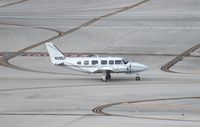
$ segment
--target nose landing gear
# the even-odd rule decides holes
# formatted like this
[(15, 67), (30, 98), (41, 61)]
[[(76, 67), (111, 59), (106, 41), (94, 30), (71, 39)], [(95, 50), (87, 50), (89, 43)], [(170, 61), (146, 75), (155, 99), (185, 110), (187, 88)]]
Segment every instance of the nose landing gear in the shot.
[(138, 77), (137, 75), (135, 79), (137, 80), (135, 81), (137, 81), (141, 80), (140, 79), (139, 75)]
[(135, 79), (137, 80), (135, 81), (140, 81), (140, 77), (138, 73), (135, 75), (137, 75)]

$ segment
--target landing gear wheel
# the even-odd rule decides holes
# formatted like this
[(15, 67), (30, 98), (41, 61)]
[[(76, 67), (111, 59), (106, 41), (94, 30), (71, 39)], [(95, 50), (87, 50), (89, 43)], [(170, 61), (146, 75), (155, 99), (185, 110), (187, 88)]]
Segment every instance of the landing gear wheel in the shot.
[(140, 77), (138, 76), (137, 75), (135, 79), (138, 81), (140, 80)]
[(106, 76), (102, 77), (101, 81), (106, 82), (107, 80)]
[(111, 76), (110, 73), (107, 73), (106, 75), (106, 79), (109, 80), (111, 80)]
[(105, 73), (102, 75), (102, 79), (100, 79), (104, 82), (106, 82), (106, 81), (111, 79), (111, 77), (110, 73)]

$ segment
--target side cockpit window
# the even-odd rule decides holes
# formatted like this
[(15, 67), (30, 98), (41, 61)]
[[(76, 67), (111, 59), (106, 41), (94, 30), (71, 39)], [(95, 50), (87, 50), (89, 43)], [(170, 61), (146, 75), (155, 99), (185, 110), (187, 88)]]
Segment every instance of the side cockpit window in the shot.
[(123, 60), (125, 59), (122, 60), (124, 64), (126, 64), (130, 61), (126, 60)]
[(120, 60), (115, 60), (115, 64), (118, 65), (122, 64), (122, 61)]

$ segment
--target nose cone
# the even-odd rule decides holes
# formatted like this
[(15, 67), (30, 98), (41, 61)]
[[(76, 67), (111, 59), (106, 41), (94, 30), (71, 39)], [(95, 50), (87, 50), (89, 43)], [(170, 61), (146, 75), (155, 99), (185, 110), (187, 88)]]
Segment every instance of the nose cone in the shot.
[(146, 65), (134, 62), (133, 64), (132, 62), (132, 66), (134, 70), (134, 71), (138, 72), (147, 70), (148, 69), (148, 65), (147, 67)]
[(140, 64), (141, 71), (142, 69), (143, 71), (148, 69), (148, 66), (144, 65), (145, 64)]

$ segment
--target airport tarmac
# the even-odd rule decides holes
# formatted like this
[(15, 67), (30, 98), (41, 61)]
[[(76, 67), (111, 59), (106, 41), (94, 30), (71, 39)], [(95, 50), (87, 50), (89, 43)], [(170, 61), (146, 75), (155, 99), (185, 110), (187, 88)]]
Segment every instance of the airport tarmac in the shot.
[[(200, 37), (200, 0), (194, 0), (125, 0), (96, 1), (92, 0), (58, 0), (60, 1), (50, 0), (43, 1), (35, 0), (0, 0), (0, 98), (0, 125), (3, 127), (33, 127), (37, 126), (46, 127), (100, 127), (104, 126), (113, 127), (183, 127), (200, 127), (200, 69), (199, 60), (200, 54), (199, 49)], [(112, 80), (108, 82), (100, 82), (101, 74), (86, 74), (51, 65), (44, 42), (52, 42), (67, 55), (78, 55), (97, 54), (101, 56), (119, 56), (142, 63), (149, 66), (148, 70), (140, 74), (142, 81), (135, 81), (135, 75), (117, 74), (112, 74)]]

